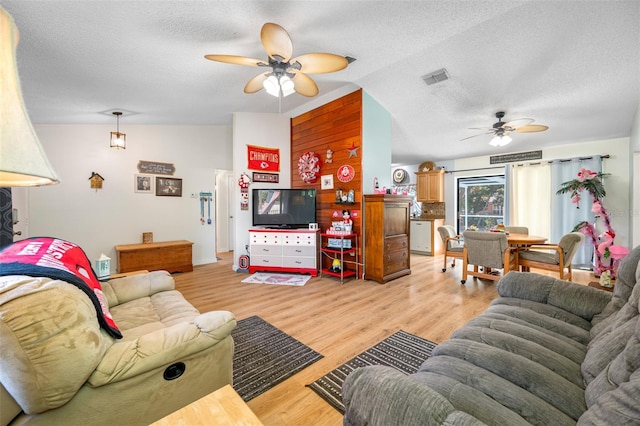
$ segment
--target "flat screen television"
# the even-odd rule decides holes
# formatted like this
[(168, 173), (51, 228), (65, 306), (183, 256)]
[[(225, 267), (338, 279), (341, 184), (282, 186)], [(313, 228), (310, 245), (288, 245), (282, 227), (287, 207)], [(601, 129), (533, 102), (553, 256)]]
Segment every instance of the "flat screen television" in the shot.
[(270, 228), (285, 229), (308, 228), (308, 224), (316, 222), (316, 189), (294, 189), (272, 188), (252, 189), (252, 202), (253, 226), (262, 226)]

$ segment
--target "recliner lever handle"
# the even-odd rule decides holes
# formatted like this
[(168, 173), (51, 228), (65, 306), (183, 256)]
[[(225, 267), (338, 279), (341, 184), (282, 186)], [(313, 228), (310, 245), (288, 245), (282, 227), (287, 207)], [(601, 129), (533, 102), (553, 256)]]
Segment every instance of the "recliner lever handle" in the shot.
[(165, 380), (170, 381), (179, 378), (183, 374), (186, 369), (186, 365), (182, 362), (177, 362), (167, 367), (164, 372), (163, 377)]

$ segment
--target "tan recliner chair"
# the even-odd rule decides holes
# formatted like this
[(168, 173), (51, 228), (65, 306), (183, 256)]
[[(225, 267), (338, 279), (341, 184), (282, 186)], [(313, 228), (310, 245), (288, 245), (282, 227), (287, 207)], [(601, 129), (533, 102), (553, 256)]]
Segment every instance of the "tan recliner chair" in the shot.
[(233, 342), (231, 334), (237, 322), (230, 312), (218, 311), (201, 314), (175, 290), (173, 278), (166, 272), (159, 271), (102, 282), (102, 288), (112, 316), (123, 335), (123, 339), (114, 339), (99, 327), (95, 308), (90, 299), (77, 287), (64, 281), (24, 276), (6, 276), (0, 278), (0, 425), (40, 424), (45, 425), (146, 425), (232, 382)]

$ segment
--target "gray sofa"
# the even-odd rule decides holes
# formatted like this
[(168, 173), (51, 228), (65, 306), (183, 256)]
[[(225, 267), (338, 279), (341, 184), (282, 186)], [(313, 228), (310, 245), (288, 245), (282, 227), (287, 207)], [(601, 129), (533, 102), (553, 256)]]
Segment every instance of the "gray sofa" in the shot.
[(532, 273), (511, 272), (498, 283), (499, 298), (483, 313), (455, 332), (448, 341), (439, 344), (417, 373), (407, 376), (388, 367), (373, 366), (357, 369), (348, 376), (343, 387), (343, 401), (346, 407), (344, 425), (528, 425), (621, 425), (640, 424), (640, 322), (638, 310), (640, 295), (640, 247), (636, 247), (622, 262), (613, 294), (586, 286)]

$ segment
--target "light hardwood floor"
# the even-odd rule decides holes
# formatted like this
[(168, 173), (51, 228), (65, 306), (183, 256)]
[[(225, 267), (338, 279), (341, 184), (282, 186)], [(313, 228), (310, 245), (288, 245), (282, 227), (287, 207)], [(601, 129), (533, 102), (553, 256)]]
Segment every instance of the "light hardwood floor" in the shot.
[[(266, 426), (307, 425), (342, 425), (342, 416), (309, 388), (305, 386), (400, 329), (436, 342), (441, 342), (447, 339), (453, 331), (484, 310), (497, 295), (495, 282), (469, 278), (465, 286), (460, 284), (462, 262), (457, 261), (455, 267), (442, 272), (442, 255), (434, 257), (411, 255), (411, 274), (382, 285), (372, 281), (350, 280), (341, 285), (338, 279), (330, 277), (313, 277), (304, 287), (297, 287), (240, 283), (248, 275), (231, 271), (232, 253), (222, 253), (220, 262), (195, 267), (193, 272), (174, 274), (177, 288), (199, 311), (230, 310), (239, 319), (257, 315), (322, 354), (324, 358), (247, 403)], [(592, 272), (574, 271), (574, 282), (585, 284), (594, 280)]]

